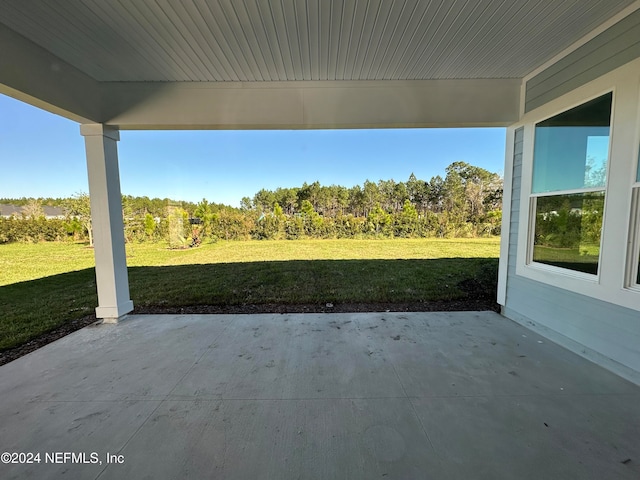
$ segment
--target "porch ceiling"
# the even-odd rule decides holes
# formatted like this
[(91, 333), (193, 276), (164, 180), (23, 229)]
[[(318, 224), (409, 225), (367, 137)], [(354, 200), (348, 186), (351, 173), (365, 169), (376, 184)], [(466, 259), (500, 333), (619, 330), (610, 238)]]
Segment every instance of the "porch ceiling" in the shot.
[[(301, 88), (370, 86), (406, 89), (400, 102), (409, 104), (430, 89), (432, 99), (456, 100), (466, 90), (471, 97), (487, 94), (489, 98), (479, 105), (464, 99), (471, 116), (461, 123), (484, 125), (509, 124), (518, 114), (519, 80), (632, 4), (634, 0), (531, 1), (527, 0), (352, 0), (208, 0), (105, 2), (101, 0), (67, 0), (59, 3), (46, 0), (3, 0), (0, 4), (0, 46), (8, 59), (0, 67), (0, 91), (80, 121), (113, 123), (124, 128), (161, 127), (212, 127), (216, 128), (362, 126), (371, 113), (355, 119), (351, 113), (379, 96), (383, 102), (373, 110), (382, 112), (398, 101), (397, 94), (375, 92), (347, 108), (346, 119), (341, 111), (326, 119), (313, 103), (335, 105), (353, 94), (352, 90), (301, 99)], [(461, 124), (460, 118), (425, 114), (426, 110), (442, 109), (438, 102), (428, 101), (415, 113), (391, 121), (383, 115), (372, 123), (389, 126), (410, 125)], [(269, 112), (284, 102), (294, 110), (267, 120), (255, 114), (244, 116), (242, 102)], [(190, 104), (215, 109), (239, 102), (241, 114), (225, 117), (204, 115)], [(284, 97), (265, 93), (263, 87), (285, 89)], [(252, 91), (238, 100), (237, 87)], [(216, 101), (207, 100), (211, 87), (217, 90)], [(463, 80), (464, 84), (449, 84), (441, 82)], [(473, 112), (487, 112), (476, 117)]]
[(498, 78), (521, 78), (630, 4), (632, 0), (531, 1), (527, 0), (407, 0), (399, 1), (365, 0), (300, 0), (279, 2), (262, 0), (186, 0), (177, 2), (166, 0), (138, 0), (130, 2), (105, 2), (101, 0), (68, 0), (61, 2), (46, 0), (4, 0), (0, 5), (0, 22), (98, 81), (189, 81), (210, 82), (322, 80), (402, 80)]

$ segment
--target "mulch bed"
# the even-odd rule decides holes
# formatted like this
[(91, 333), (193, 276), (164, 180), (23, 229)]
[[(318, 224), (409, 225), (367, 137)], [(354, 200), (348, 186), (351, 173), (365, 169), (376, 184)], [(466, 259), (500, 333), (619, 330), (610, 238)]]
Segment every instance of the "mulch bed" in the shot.
[[(423, 312), (446, 311), (499, 311), (499, 306), (495, 301), (495, 293), (487, 292), (478, 284), (467, 281), (458, 286), (467, 292), (467, 298), (448, 301), (420, 302), (386, 303), (300, 304), (287, 305), (281, 304), (274, 304), (210, 305), (180, 306), (176, 307), (164, 306), (149, 306), (135, 307), (133, 314), (229, 314), (292, 313), (344, 313), (367, 312)], [(65, 324), (47, 333), (41, 335), (22, 345), (0, 352), (0, 366), (38, 349), (75, 331), (97, 322), (96, 315), (92, 314)]]
[(133, 314), (251, 314), (274, 313), (282, 314), (289, 313), (345, 313), (368, 312), (423, 312), (446, 311), (471, 311), (488, 310), (499, 311), (499, 306), (493, 301), (488, 301), (484, 299), (465, 299), (461, 300), (427, 302), (379, 303), (347, 303), (325, 304), (294, 304), (290, 305), (276, 304), (262, 304), (256, 305), (252, 304), (232, 305), (200, 305), (176, 307), (156, 306), (148, 306), (136, 307)]
[(0, 352), (0, 366), (10, 362), (22, 356), (32, 352), (75, 331), (97, 322), (95, 313), (76, 320), (73, 320), (35, 338), (21, 345)]

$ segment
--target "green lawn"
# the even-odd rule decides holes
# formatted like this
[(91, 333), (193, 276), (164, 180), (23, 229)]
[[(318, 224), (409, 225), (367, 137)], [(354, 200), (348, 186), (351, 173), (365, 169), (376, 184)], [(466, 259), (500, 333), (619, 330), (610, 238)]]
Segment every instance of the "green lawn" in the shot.
[[(473, 278), (481, 271), (495, 270), (499, 253), (499, 238), (483, 239), (439, 239), (321, 240), (221, 242), (186, 250), (168, 250), (165, 245), (153, 244), (128, 245), (127, 250), (131, 295), (135, 305), (171, 307), (193, 305), (287, 304), (402, 302), (416, 302), (459, 299), (467, 295), (456, 286), (463, 280)], [(93, 250), (83, 245), (58, 243), (0, 245), (0, 350), (21, 344), (64, 323), (92, 313), (97, 303), (94, 272)]]

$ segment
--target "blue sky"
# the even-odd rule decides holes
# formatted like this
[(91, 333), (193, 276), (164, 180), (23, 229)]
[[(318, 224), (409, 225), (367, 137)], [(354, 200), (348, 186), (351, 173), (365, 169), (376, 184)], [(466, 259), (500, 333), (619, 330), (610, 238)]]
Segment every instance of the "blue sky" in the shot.
[[(293, 187), (318, 180), (323, 185), (338, 184), (350, 187), (368, 180), (392, 179), (405, 182), (412, 172), (419, 178), (427, 180), (436, 175), (444, 175), (445, 168), (454, 161), (462, 161), (502, 174), (504, 169), (505, 130), (501, 128), (480, 129), (445, 129), (270, 131), (122, 131), (118, 146), (122, 193), (131, 195), (168, 198), (198, 202), (201, 198), (238, 207), (241, 197), (251, 197), (261, 188)], [(83, 138), (76, 123), (0, 94), (0, 198), (31, 197), (66, 197), (88, 189)]]

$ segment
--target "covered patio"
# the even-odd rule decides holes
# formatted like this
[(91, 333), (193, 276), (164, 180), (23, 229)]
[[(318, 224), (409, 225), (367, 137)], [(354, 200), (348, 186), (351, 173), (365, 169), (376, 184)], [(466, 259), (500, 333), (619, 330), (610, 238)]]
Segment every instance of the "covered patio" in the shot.
[[(640, 261), (640, 0), (586, 0), (578, 2), (483, 1), (244, 1), (208, 0), (111, 2), (71, 0), (63, 2), (7, 0), (0, 2), (0, 92), (78, 122), (85, 142), (94, 231), (99, 325), (87, 328), (0, 368), (0, 436), (2, 452), (40, 453), (40, 464), (0, 464), (1, 478), (304, 478), (523, 478), (637, 478), (640, 474)], [(505, 182), (498, 298), (503, 312), (267, 315), (245, 316), (132, 316), (124, 242), (117, 148), (121, 129), (268, 129), (427, 128), (506, 126)], [(537, 220), (560, 215), (536, 209), (548, 198), (568, 199), (581, 233), (583, 213), (600, 215), (591, 247), (574, 253), (597, 260), (590, 271), (539, 258)], [(595, 139), (606, 146), (599, 181), (588, 185), (589, 145)], [(537, 143), (546, 127), (555, 127), (545, 157)], [(570, 204), (585, 195), (598, 196), (603, 207)], [(551, 179), (536, 190), (533, 180), (544, 173)], [(568, 143), (565, 126), (576, 132)]]
[[(424, 313), (132, 316), (115, 326), (105, 324), (88, 327), (0, 368), (0, 435), (3, 451), (41, 453), (41, 464), (0, 465), (2, 479), (109, 478), (324, 479), (328, 478), (473, 479), (636, 479), (640, 474), (640, 388), (493, 312)], [(57, 452), (84, 454), (90, 463), (94, 452), (97, 463), (78, 464), (59, 456), (56, 463), (46, 463), (45, 455)], [(115, 463), (106, 464), (108, 452)]]

